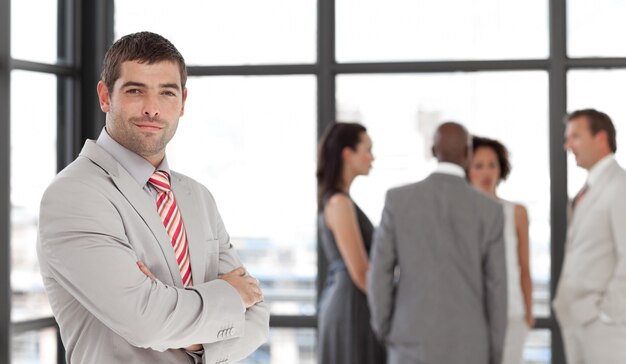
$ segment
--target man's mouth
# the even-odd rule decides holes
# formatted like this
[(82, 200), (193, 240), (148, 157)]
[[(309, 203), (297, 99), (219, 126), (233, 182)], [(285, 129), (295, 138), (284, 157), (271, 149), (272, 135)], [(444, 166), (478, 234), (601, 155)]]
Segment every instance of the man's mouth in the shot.
[(145, 123), (137, 123), (134, 125), (143, 130), (150, 131), (158, 131), (162, 129), (162, 127), (161, 126), (157, 124)]

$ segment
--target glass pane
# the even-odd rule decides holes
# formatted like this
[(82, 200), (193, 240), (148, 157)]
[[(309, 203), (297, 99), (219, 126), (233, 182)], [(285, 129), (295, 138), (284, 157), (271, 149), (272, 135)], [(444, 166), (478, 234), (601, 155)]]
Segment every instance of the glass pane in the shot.
[[(51, 312), (40, 274), (36, 251), (37, 228), (40, 200), (45, 189), (56, 174), (57, 78), (53, 75), (21, 71), (12, 71), (11, 76), (11, 252), (12, 320), (16, 321), (38, 317), (51, 316)], [(36, 99), (36, 107), (32, 106)]]
[(567, 48), (569, 57), (626, 57), (626, 48), (615, 45), (623, 44), (626, 40), (626, 24), (623, 20), (623, 16), (626, 12), (626, 2), (621, 1), (607, 0), (588, 1), (584, 0), (567, 0)]
[[(549, 312), (550, 250), (550, 208), (548, 136), (547, 73), (535, 71), (530, 72), (485, 72), (468, 74), (384, 75), (347, 75), (338, 77), (337, 106), (339, 120), (359, 121), (366, 125), (374, 143), (374, 167), (368, 178), (356, 178), (351, 194), (376, 226), (380, 220), (386, 190), (395, 186), (420, 180), (430, 174), (436, 164), (430, 153), (432, 135), (438, 124), (449, 119), (464, 123), (472, 133), (501, 140), (511, 151), (512, 175), (499, 188), (500, 197), (524, 204), (528, 210), (530, 219), (531, 270), (534, 283), (535, 316), (547, 316)], [(532, 148), (528, 148), (528, 140), (533, 140)]]
[(531, 331), (526, 340), (523, 354), (524, 364), (551, 364), (551, 334), (550, 330), (541, 329), (543, 330), (535, 330)]
[(316, 333), (315, 329), (300, 329), (272, 328), (270, 331), (270, 338), (268, 342), (262, 346), (240, 364), (282, 364), (286, 363), (301, 364), (316, 364), (316, 351), (315, 347)]
[(180, 51), (189, 65), (275, 64), (302, 63), (314, 63), (316, 56), (316, 0), (268, 0), (264, 1), (246, 0), (218, 1), (188, 0), (174, 7), (169, 0), (119, 1), (115, 1), (115, 39), (126, 34), (146, 30), (158, 33), (169, 39)]
[(11, 56), (16, 59), (34, 61), (48, 63), (55, 63), (57, 59), (57, 22), (58, 6), (57, 1), (43, 0), (11, 0)]
[[(611, 118), (616, 129), (616, 137), (617, 147), (616, 158), (622, 167), (626, 167), (626, 111), (623, 107), (623, 96), (626, 79), (626, 70), (581, 70), (568, 72), (568, 111), (571, 112), (578, 109), (589, 108), (594, 108), (608, 114)], [(577, 167), (575, 159), (572, 154), (568, 152), (568, 195), (573, 198), (586, 182), (587, 173), (584, 169)]]
[(311, 76), (286, 76), (282, 77), (193, 77), (188, 84), (189, 94), (184, 116), (168, 151), (168, 158), (173, 169), (189, 175), (207, 186), (215, 197), (227, 230), (244, 263), (252, 274), (260, 280), (273, 314), (315, 314), (315, 282), (317, 270), (316, 237), (316, 187), (315, 183), (316, 133), (315, 78)]
[(446, 0), (433, 1), (421, 0), (412, 1), (400, 0), (379, 1), (375, 0), (336, 0), (337, 58), (341, 62), (380, 61), (506, 59), (546, 58), (548, 54), (548, 0), (525, 1), (477, 0), (472, 1)]
[(29, 331), (12, 337), (11, 342), (11, 362), (14, 364), (57, 364), (57, 328), (48, 328), (38, 331)]

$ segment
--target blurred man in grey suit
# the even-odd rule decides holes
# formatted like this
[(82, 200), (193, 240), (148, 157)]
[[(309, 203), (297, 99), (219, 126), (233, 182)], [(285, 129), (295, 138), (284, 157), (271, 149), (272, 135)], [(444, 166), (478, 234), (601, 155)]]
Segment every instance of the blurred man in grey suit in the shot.
[(437, 170), (423, 181), (388, 191), (381, 222), (375, 234), (368, 277), (368, 295), (374, 331), (387, 343), (389, 364), (436, 364), (445, 363), (500, 364), (506, 325), (507, 291), (503, 231), (504, 218), (501, 205), (473, 188), (466, 182), (464, 169), (471, 150), (470, 139), (466, 129), (457, 123), (447, 122), (438, 127), (435, 135), (433, 153), (439, 162)]
[(573, 111), (566, 119), (565, 147), (574, 154), (578, 166), (589, 171), (586, 183), (574, 199), (568, 229), (563, 266), (553, 306), (561, 328), (568, 364), (622, 364), (626, 362), (626, 172), (613, 157), (616, 150), (616, 131), (608, 115), (593, 109)]
[(37, 247), (43, 279), (54, 315), (59, 325), (68, 363), (229, 363), (243, 359), (267, 340), (269, 313), (257, 280), (247, 274), (231, 244), (213, 197), (205, 187), (188, 177), (170, 170), (165, 153), (166, 146), (175, 133), (187, 96), (185, 63), (181, 55), (169, 41), (155, 33), (141, 32), (122, 37), (106, 52), (101, 79), (97, 88), (101, 108), (106, 114), (106, 126), (97, 141), (88, 140), (78, 158), (58, 174), (43, 196), (40, 213), (39, 237)]

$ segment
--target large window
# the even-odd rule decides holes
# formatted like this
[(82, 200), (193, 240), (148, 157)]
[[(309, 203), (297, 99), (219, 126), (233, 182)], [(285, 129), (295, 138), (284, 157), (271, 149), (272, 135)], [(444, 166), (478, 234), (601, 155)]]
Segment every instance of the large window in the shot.
[(276, 364), (290, 363), (297, 364), (316, 364), (316, 333), (314, 329), (273, 328), (270, 333), (269, 341), (253, 354), (240, 363), (243, 364), (255, 364), (259, 363)]
[[(39, 205), (43, 192), (56, 173), (56, 113), (57, 102), (56, 98), (57, 80), (54, 75), (16, 70), (12, 72), (11, 135), (11, 251), (12, 261), (11, 284), (13, 292), (12, 320), (19, 321), (50, 316), (51, 312), (42, 282), (35, 248), (37, 236)], [(37, 102), (37, 107), (33, 107), (33, 102)]]
[(31, 0), (27, 1), (11, 0), (11, 58), (53, 64), (57, 62), (58, 28), (58, 20), (57, 11), (58, 5), (57, 1), (43, 0)]
[(620, 16), (626, 12), (626, 3), (621, 1), (607, 0), (588, 1), (582, 0), (567, 0), (567, 52), (570, 57), (626, 57), (626, 50), (619, 45), (626, 40), (626, 25)]
[(382, 61), (443, 60), (521, 59), (544, 58), (548, 56), (548, 14), (547, 0), (537, 0), (520, 2), (512, 1), (488, 0), (461, 1), (455, 0), (423, 1), (389, 0), (385, 1), (365, 0), (336, 0), (337, 26), (337, 57), (339, 62)]
[(41, 330), (24, 332), (13, 336), (13, 349), (11, 362), (15, 364), (57, 364), (57, 328), (46, 328)]
[(117, 39), (122, 35), (139, 31), (149, 30), (163, 35), (173, 42), (185, 58), (188, 65), (294, 64), (315, 62), (315, 9), (316, 5), (314, 0), (267, 0), (263, 1), (247, 0), (221, 1), (188, 0), (180, 4), (174, 4), (168, 0), (142, 0), (138, 1), (115, 1), (115, 33)]
[(194, 77), (189, 80), (187, 105), (176, 135), (168, 147), (168, 159), (173, 169), (192, 176), (208, 187), (215, 197), (227, 230), (244, 263), (251, 273), (260, 280), (272, 313), (276, 315), (315, 315), (315, 283), (317, 268), (315, 231), (316, 209), (314, 172), (315, 168), (315, 81), (313, 76), (265, 76), (261, 77)]
[(511, 178), (500, 186), (501, 197), (526, 204), (530, 218), (531, 257), (537, 325), (526, 342), (526, 363), (564, 363), (560, 334), (549, 305), (564, 254), (566, 198), (576, 193), (587, 176), (563, 150), (563, 114), (577, 108), (594, 107), (611, 115), (618, 130), (618, 161), (626, 166), (625, 114), (620, 107), (621, 86), (626, 82), (626, 53), (621, 45), (626, 29), (620, 17), (626, 5), (611, 0), (539, 0), (508, 2), (498, 0), (388, 1), (366, 0), (236, 0), (228, 2), (147, 0), (131, 1), (94, 0), (88, 4), (74, 0), (5, 0), (0, 2), (0, 143), (0, 164), (9, 175), (0, 186), (0, 225), (0, 256), (11, 262), (0, 285), (0, 362), (27, 363), (53, 363), (63, 354), (38, 271), (35, 246), (39, 198), (55, 173), (75, 157), (89, 131), (99, 130), (103, 123), (94, 92), (102, 50), (124, 34), (147, 29), (164, 35), (179, 48), (189, 64), (189, 101), (177, 135), (167, 151), (173, 168), (200, 181), (214, 194), (227, 228), (246, 265), (261, 281), (272, 310), (271, 339), (245, 363), (315, 363), (316, 298), (326, 264), (317, 254), (314, 164), (317, 136), (333, 119), (364, 122), (373, 137), (376, 160), (370, 177), (357, 179), (352, 194), (374, 223), (379, 223), (385, 189), (425, 177), (435, 165), (428, 152), (431, 134), (439, 121), (458, 120), (474, 133), (499, 139), (510, 148), (513, 167)]
[[(9, 344), (10, 354), (0, 352), (1, 362), (9, 358), (14, 363), (57, 363), (60, 343), (40, 274), (36, 251), (39, 205), (43, 192), (58, 171), (61, 152), (72, 149), (59, 141), (69, 141), (58, 135), (58, 130), (67, 130), (68, 123), (65, 117), (71, 113), (70, 91), (75, 83), (71, 42), (66, 36), (73, 23), (67, 16), (73, 2), (69, 0), (51, 1), (43, 0), (19, 1), (10, 2), (10, 31), (4, 32), (10, 40), (10, 62), (2, 63), (11, 67), (0, 69), (6, 76), (6, 82), (10, 85), (9, 92), (0, 94), (4, 98), (1, 103), (8, 102), (10, 113), (2, 123), (8, 123), (10, 132), (6, 138), (2, 134), (0, 143), (9, 143), (8, 167), (9, 182), (8, 188), (9, 204), (8, 215), (0, 214), (0, 218), (9, 220), (9, 244), (1, 243), (7, 247), (10, 258), (10, 292), (1, 292), (1, 296), (8, 295), (11, 303), (10, 318), (13, 328)], [(2, 327), (2, 334), (9, 332), (10, 327)]]
[[(10, 157), (10, 188), (11, 294), (12, 307), (11, 322), (18, 322), (52, 316), (41, 278), (35, 249), (40, 199), (45, 188), (56, 173), (57, 77), (53, 74), (14, 70), (11, 72)], [(25, 2), (12, 1), (12, 57), (32, 61), (52, 63), (56, 62), (56, 2), (38, 1), (36, 5), (48, 10), (40, 14), (38, 22), (27, 21), (32, 5)], [(41, 331), (33, 331), (12, 337), (12, 361), (20, 363), (30, 360), (56, 360), (55, 354), (45, 354), (41, 358), (37, 353), (50, 347), (56, 349), (56, 330), (45, 329)], [(48, 38), (43, 47), (32, 47), (36, 34), (43, 34)], [(35, 32), (25, 29), (33, 25), (39, 30)]]

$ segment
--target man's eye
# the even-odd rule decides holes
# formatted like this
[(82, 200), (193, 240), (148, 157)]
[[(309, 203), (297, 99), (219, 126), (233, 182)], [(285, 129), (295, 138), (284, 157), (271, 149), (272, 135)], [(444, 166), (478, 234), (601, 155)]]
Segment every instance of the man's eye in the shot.
[(126, 92), (126, 93), (131, 94), (139, 94), (140, 92), (140, 90), (136, 89), (128, 89)]
[(176, 96), (176, 93), (175, 93), (171, 91), (164, 91), (163, 94), (167, 96)]

